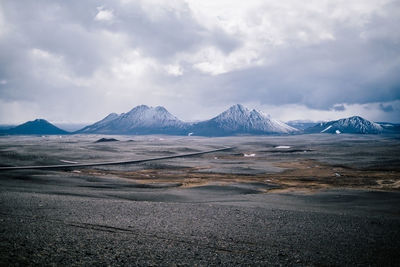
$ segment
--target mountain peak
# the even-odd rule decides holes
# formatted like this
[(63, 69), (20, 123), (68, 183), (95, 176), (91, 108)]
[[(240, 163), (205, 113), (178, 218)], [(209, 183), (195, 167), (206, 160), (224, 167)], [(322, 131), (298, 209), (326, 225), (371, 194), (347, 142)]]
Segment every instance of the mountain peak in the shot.
[(370, 121), (363, 118), (359, 116), (352, 116), (352, 117), (340, 119), (335, 121), (331, 121), (320, 123), (314, 126), (307, 129), (306, 130), (307, 133), (345, 133), (368, 134), (377, 134), (382, 132), (385, 130), (378, 124)]
[(32, 121), (29, 121), (21, 125), (50, 125), (52, 124), (47, 121), (47, 120), (39, 118), (40, 119), (36, 119)]
[(102, 120), (94, 124), (88, 126), (79, 131), (82, 133), (94, 133), (117, 134), (115, 133), (124, 134), (148, 134), (161, 133), (186, 134), (185, 128), (186, 124), (170, 113), (163, 107), (159, 106), (155, 107), (150, 107), (146, 105), (139, 105), (130, 110), (128, 113), (123, 113), (119, 116), (114, 113), (115, 115), (110, 114)]
[(26, 122), (22, 124), (10, 129), (5, 132), (8, 134), (20, 134), (25, 135), (36, 134), (43, 135), (61, 134), (65, 134), (69, 133), (55, 126), (46, 120), (44, 119), (34, 119), (36, 120)]
[(353, 116), (351, 117), (345, 118), (338, 120), (341, 121), (356, 122), (365, 122), (369, 121), (359, 116)]
[(249, 110), (247, 108), (240, 104), (234, 104), (236, 105), (232, 105), (227, 111), (232, 111), (244, 113), (249, 112)]
[(365, 119), (359, 116), (356, 115), (348, 118), (346, 119), (352, 119), (365, 120)]
[(126, 114), (134, 112), (149, 110), (150, 108), (149, 106), (145, 105), (139, 105), (133, 108), (127, 113)]
[(35, 121), (29, 121), (27, 122), (38, 123), (50, 123), (48, 121), (44, 119), (38, 118), (38, 119), (33, 120)]
[(250, 111), (249, 109), (240, 104), (236, 104), (210, 120), (195, 124), (193, 131), (195, 135), (205, 135), (216, 136), (238, 134), (285, 134), (295, 132), (298, 130), (278, 121), (273, 119), (254, 109)]

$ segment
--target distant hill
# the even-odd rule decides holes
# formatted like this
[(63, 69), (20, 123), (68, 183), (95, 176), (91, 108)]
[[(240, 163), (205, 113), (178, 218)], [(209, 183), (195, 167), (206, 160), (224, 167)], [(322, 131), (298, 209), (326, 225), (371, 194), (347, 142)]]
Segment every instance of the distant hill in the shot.
[(17, 126), (17, 125), (2, 124), (1, 126), (0, 124), (0, 131), (3, 131), (8, 130)]
[(317, 123), (318, 122), (307, 121), (297, 120), (293, 120), (295, 121), (290, 121), (286, 122), (286, 124), (294, 128), (296, 128), (302, 130), (303, 130), (316, 125)]
[(300, 131), (282, 122), (275, 120), (264, 114), (256, 110), (250, 110), (239, 104), (236, 104), (212, 119), (196, 123), (189, 128), (193, 135), (206, 136), (222, 136), (246, 134), (290, 134), (299, 132)]
[(154, 108), (145, 105), (141, 105), (134, 108), (127, 113), (123, 113), (119, 115), (115, 113), (111, 113), (103, 119), (76, 132), (77, 133), (115, 134), (136, 134), (140, 135), (147, 134), (164, 134), (187, 135), (188, 131), (188, 124), (180, 120), (167, 111), (164, 107), (159, 106)]
[(2, 131), (2, 134), (15, 135), (32, 135), (36, 134), (41, 135), (58, 135), (69, 134), (69, 132), (63, 130), (55, 126), (47, 121), (43, 119), (35, 119), (37, 120), (27, 122), (12, 128), (5, 130)]
[(354, 116), (352, 117), (346, 118), (338, 120), (326, 122), (322, 122), (315, 125), (304, 130), (305, 133), (335, 133), (340, 134), (340, 133), (363, 134), (379, 134), (385, 132), (384, 128), (380, 125), (376, 123), (370, 121), (358, 116)]
[(377, 124), (378, 124), (386, 131), (384, 132), (391, 133), (400, 133), (400, 124), (384, 122), (377, 122)]

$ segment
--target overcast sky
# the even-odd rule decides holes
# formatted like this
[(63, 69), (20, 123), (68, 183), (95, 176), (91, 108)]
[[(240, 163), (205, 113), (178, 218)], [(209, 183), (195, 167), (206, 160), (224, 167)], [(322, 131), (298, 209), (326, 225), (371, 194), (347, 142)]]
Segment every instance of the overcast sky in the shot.
[(152, 106), (162, 105), (179, 118), (186, 121), (206, 119), (213, 117), (233, 104), (240, 103), (250, 108), (257, 108), (279, 120), (328, 120), (357, 115), (376, 121), (400, 122), (400, 0), (311, 0), (307, 1), (289, 0), (191, 0), (186, 1), (128, 0), (92, 1), (70, 0), (66, 1), (44, 0), (1, 0), (0, 5), (0, 123), (19, 123), (38, 118), (44, 118), (52, 122), (93, 122), (101, 119), (111, 112), (127, 112), (136, 105), (145, 104)]

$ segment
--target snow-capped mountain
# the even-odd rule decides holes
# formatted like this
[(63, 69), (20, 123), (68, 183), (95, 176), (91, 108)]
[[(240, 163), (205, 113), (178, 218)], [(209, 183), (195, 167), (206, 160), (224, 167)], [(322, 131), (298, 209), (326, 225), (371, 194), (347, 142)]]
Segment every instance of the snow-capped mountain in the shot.
[(238, 104), (231, 107), (217, 116), (209, 120), (193, 124), (190, 129), (193, 135), (214, 136), (219, 136), (241, 134), (286, 134), (299, 132), (298, 130), (282, 122), (273, 119), (259, 111), (255, 110), (250, 110), (239, 104)]
[(68, 132), (61, 129), (55, 126), (47, 121), (43, 119), (35, 119), (37, 120), (27, 122), (7, 130), (3, 131), (2, 130), (2, 134), (18, 135), (36, 135), (34, 134), (43, 135), (59, 135), (68, 134)]
[(134, 108), (129, 112), (120, 114), (112, 113), (100, 121), (86, 127), (78, 131), (77, 133), (90, 133), (113, 134), (187, 134), (187, 124), (183, 122), (171, 114), (163, 107), (158, 106), (154, 108), (145, 105), (141, 105)]
[(342, 133), (365, 134), (378, 134), (384, 132), (384, 129), (378, 124), (367, 120), (361, 117), (357, 116), (346, 118), (334, 121), (325, 122), (319, 123), (312, 127), (305, 129), (305, 133), (338, 133), (336, 134)]

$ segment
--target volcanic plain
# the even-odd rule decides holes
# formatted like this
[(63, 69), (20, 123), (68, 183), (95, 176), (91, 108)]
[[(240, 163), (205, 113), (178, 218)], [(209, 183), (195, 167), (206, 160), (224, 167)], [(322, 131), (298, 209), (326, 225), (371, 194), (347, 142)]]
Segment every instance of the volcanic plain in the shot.
[[(53, 170), (38, 169), (0, 170), (0, 266), (36, 265), (161, 266), (259, 265), (266, 266), (400, 266), (400, 226), (400, 137), (395, 135), (347, 135), (314, 134), (287, 136), (244, 136), (212, 138), (187, 136), (115, 136), (93, 135), (31, 136), (0, 136), (0, 167), (96, 163), (143, 159), (188, 154), (226, 147), (232, 149), (207, 154), (131, 164), (61, 168)], [(103, 138), (113, 138), (113, 142), (96, 142)]]

